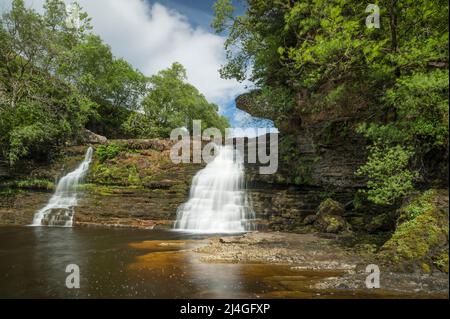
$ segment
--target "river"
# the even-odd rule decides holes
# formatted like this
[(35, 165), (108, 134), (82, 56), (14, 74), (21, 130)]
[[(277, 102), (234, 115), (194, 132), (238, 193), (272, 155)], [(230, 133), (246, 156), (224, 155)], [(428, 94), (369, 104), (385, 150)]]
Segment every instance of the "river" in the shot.
[[(199, 262), (192, 252), (180, 250), (184, 243), (201, 244), (204, 237), (175, 231), (88, 227), (63, 228), (59, 227), (0, 227), (0, 298), (59, 298), (64, 297), (99, 298), (222, 298), (251, 297), (256, 298), (271, 288), (262, 282), (260, 277), (278, 267), (278, 274), (290, 273), (287, 267), (264, 265), (254, 265), (249, 276), (250, 269), (238, 264), (211, 264)], [(67, 289), (65, 282), (68, 275), (65, 271), (68, 264), (77, 264), (80, 270), (80, 289)], [(254, 271), (259, 267), (261, 271)]]
[[(0, 298), (366, 298), (413, 298), (446, 297), (442, 294), (432, 295), (427, 294), (357, 291), (347, 290), (339, 291), (310, 289), (311, 284), (333, 276), (340, 276), (342, 272), (332, 271), (302, 271), (294, 270), (289, 265), (260, 263), (210, 263), (199, 260), (202, 254), (192, 250), (209, 242), (207, 235), (193, 234), (177, 231), (95, 227), (46, 227), (2, 226), (0, 230)], [(71, 274), (65, 272), (68, 264), (76, 264), (80, 271), (80, 288), (66, 288), (66, 278)]]

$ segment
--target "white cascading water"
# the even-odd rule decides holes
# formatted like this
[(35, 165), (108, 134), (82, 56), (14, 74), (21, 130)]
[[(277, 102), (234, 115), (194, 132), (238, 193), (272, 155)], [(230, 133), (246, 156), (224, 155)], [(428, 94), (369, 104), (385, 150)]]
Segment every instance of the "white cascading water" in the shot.
[(64, 176), (58, 183), (55, 192), (52, 196), (47, 205), (36, 213), (33, 220), (32, 226), (53, 226), (72, 227), (74, 214), (74, 208), (77, 204), (78, 195), (77, 191), (78, 185), (88, 171), (92, 158), (93, 150), (90, 146), (85, 155), (84, 161), (73, 171)]
[(251, 219), (254, 219), (254, 213), (248, 201), (244, 185), (244, 169), (242, 156), (231, 146), (218, 147), (219, 151), (216, 157), (194, 176), (190, 192), (190, 197), (188, 201), (179, 207), (174, 228), (178, 230), (206, 233), (215, 233), (242, 232), (251, 230)]

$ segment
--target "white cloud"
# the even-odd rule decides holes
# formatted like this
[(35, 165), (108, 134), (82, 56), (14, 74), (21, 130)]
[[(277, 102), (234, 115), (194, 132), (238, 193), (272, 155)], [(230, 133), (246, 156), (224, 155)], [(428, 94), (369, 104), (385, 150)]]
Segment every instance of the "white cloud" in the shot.
[[(169, 67), (175, 61), (179, 62), (186, 67), (188, 75), (188, 81), (198, 88), (210, 101), (222, 105), (231, 100), (238, 94), (244, 91), (244, 85), (232, 80), (221, 79), (218, 70), (225, 62), (225, 54), (223, 48), (224, 38), (201, 28), (193, 28), (185, 16), (158, 3), (151, 4), (142, 0), (78, 0), (79, 3), (92, 19), (92, 23), (95, 33), (100, 35), (105, 42), (110, 45), (114, 54), (118, 57), (123, 57), (146, 75), (151, 75), (162, 69)], [(28, 0), (26, 3), (41, 11), (43, 0)], [(4, 0), (0, 0), (0, 10), (5, 8)], [(72, 1), (66, 1), (67, 5)]]

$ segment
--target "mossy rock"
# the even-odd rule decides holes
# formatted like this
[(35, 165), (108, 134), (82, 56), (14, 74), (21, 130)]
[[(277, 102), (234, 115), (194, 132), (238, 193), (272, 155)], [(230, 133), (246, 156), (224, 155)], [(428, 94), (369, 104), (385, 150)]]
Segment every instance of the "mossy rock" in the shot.
[(323, 215), (318, 215), (316, 220), (314, 223), (314, 225), (319, 231), (327, 233), (338, 233), (346, 231), (350, 231), (350, 226), (342, 216), (336, 216), (328, 214), (321, 214)]
[(303, 225), (310, 225), (314, 223), (317, 219), (317, 215), (316, 215), (312, 214), (314, 215), (309, 215), (304, 218), (303, 221)]
[(448, 242), (449, 228), (448, 191), (442, 191), (430, 190), (414, 198), (401, 208), (397, 228), (392, 236), (381, 248), (381, 256), (393, 264), (394, 267), (404, 270), (420, 270), (427, 273), (431, 264), (443, 271), (448, 270)]
[(433, 263), (435, 267), (439, 269), (439, 270), (448, 274), (449, 272), (449, 255), (448, 248), (447, 250), (443, 250), (441, 253), (437, 254), (433, 257)]
[(319, 215), (331, 215), (340, 216), (344, 215), (345, 211), (345, 209), (343, 205), (337, 201), (334, 200), (330, 198), (328, 198), (321, 202), (321, 203), (318, 208), (317, 213)]
[[(350, 224), (342, 217), (345, 212), (344, 206), (340, 203), (330, 198), (328, 198), (321, 202), (317, 210), (315, 217), (314, 223), (314, 227), (321, 232), (328, 233), (333, 233), (350, 232), (351, 228)], [(311, 220), (314, 218), (310, 218)]]
[(433, 210), (435, 205), (434, 201), (439, 194), (438, 190), (431, 189), (415, 196), (409, 197), (398, 211), (398, 218), (397, 223), (398, 225), (406, 221), (411, 220), (420, 215), (424, 212), (428, 211)]

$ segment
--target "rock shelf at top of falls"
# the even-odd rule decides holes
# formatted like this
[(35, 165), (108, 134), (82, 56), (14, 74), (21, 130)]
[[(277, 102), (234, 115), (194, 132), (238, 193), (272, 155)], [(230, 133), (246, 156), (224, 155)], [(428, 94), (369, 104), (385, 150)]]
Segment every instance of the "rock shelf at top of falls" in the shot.
[(218, 154), (205, 168), (201, 170), (194, 176), (190, 192), (190, 197), (188, 201), (179, 207), (174, 228), (180, 230), (205, 233), (218, 233), (241, 232), (251, 230), (251, 219), (254, 219), (254, 213), (248, 201), (244, 181), (244, 172), (243, 159), (240, 153), (230, 145), (226, 146), (218, 147)]

